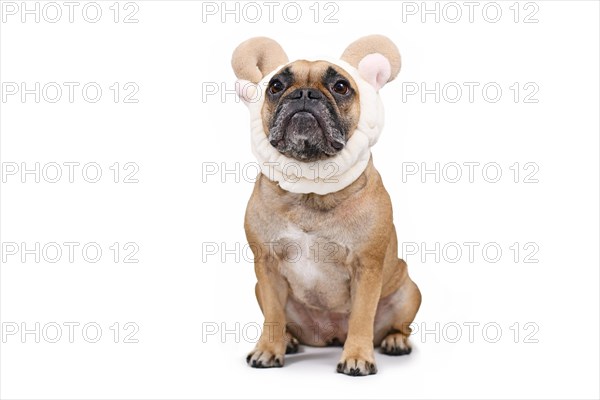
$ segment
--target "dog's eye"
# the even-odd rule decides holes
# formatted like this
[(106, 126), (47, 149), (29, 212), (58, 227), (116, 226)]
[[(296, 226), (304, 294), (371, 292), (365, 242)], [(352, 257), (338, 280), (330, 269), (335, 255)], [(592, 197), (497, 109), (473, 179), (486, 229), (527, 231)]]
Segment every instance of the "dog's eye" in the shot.
[(284, 90), (285, 86), (282, 82), (278, 80), (275, 80), (271, 82), (269, 86), (269, 91), (273, 94), (275, 94)]
[(341, 80), (336, 82), (333, 86), (333, 91), (339, 94), (344, 95), (348, 93), (349, 91), (349, 83), (343, 80)]

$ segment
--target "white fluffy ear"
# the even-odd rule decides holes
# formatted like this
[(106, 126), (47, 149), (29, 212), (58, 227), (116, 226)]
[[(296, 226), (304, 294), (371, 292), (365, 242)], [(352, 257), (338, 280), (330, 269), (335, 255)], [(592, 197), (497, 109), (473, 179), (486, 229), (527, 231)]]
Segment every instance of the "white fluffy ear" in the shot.
[(376, 91), (383, 87), (390, 79), (392, 71), (391, 63), (389, 61), (386, 57), (379, 53), (371, 53), (362, 58), (358, 64), (358, 71), (362, 78), (374, 87)]
[(236, 92), (239, 98), (247, 105), (250, 103), (253, 103), (259, 100), (261, 94), (258, 89), (258, 85), (254, 83), (247, 80), (238, 79), (235, 84)]

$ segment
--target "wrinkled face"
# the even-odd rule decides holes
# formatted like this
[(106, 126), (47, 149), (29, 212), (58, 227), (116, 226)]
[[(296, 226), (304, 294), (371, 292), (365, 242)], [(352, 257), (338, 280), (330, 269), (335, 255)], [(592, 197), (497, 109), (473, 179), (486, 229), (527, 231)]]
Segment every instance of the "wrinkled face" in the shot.
[(272, 146), (285, 155), (304, 162), (311, 162), (334, 156), (343, 149), (357, 125), (360, 116), (359, 95), (356, 83), (348, 73), (341, 68), (324, 61), (311, 61), (299, 60), (282, 68), (271, 78), (265, 93), (265, 100), (262, 110), (262, 118), (264, 129)]

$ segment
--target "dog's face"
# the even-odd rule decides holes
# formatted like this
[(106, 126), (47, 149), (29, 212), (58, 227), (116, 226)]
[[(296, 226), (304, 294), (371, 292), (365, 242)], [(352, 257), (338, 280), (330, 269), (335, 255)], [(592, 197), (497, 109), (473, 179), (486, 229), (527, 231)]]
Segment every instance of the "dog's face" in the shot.
[(269, 142), (282, 154), (304, 162), (310, 162), (334, 156), (343, 149), (350, 136), (355, 129), (360, 117), (360, 107), (358, 87), (350, 75), (340, 67), (325, 61), (312, 61), (298, 60), (277, 71), (270, 80), (264, 94), (265, 101), (261, 112), (264, 130), (268, 135)]

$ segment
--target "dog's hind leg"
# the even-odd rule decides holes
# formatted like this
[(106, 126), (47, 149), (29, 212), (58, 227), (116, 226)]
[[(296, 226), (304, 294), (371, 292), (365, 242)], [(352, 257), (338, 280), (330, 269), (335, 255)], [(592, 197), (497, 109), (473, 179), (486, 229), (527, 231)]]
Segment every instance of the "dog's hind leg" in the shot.
[[(392, 297), (393, 303), (390, 311), (392, 315), (386, 317), (391, 319), (391, 328), (380, 343), (382, 353), (389, 355), (402, 355), (409, 354), (412, 349), (409, 341), (409, 337), (411, 333), (410, 325), (413, 321), (421, 304), (421, 293), (416, 285), (407, 274), (404, 282)], [(406, 264), (403, 259), (399, 259), (399, 263), (405, 264), (401, 267), (406, 268)]]

